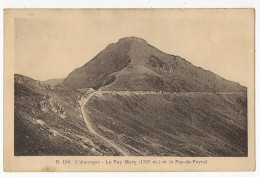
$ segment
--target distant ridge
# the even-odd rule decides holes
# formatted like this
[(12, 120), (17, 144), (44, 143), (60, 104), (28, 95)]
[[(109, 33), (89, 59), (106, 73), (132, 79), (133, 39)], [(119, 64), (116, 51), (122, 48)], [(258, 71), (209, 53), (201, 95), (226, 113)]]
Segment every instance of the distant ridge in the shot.
[(56, 85), (60, 83), (62, 83), (65, 78), (59, 78), (57, 79), (51, 79), (43, 81), (43, 83), (51, 85)]

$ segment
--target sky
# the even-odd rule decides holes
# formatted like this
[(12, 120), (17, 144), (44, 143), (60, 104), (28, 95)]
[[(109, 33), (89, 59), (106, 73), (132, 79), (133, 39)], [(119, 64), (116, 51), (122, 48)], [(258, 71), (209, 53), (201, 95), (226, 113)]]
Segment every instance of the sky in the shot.
[(134, 36), (142, 38), (160, 50), (166, 53), (180, 56), (195, 65), (211, 71), (226, 79), (238, 82), (242, 85), (247, 86), (248, 77), (247, 73), (251, 68), (254, 55), (254, 14), (252, 10), (233, 9), (233, 10), (218, 9), (204, 10), (173, 10), (166, 9), (162, 10), (59, 10), (55, 11), (47, 10), (31, 10), (21, 16), (17, 16), (14, 22), (15, 26), (15, 73), (24, 75), (39, 80), (44, 80), (56, 78), (64, 78), (75, 69), (82, 66), (94, 57), (108, 45), (112, 43), (116, 43), (120, 38)]

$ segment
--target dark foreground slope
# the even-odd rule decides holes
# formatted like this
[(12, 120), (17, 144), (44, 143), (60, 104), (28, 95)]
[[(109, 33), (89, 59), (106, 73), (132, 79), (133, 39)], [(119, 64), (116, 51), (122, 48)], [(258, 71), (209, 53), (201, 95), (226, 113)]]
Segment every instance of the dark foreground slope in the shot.
[(123, 95), (119, 93), (103, 93), (91, 98), (85, 108), (89, 115), (92, 123), (100, 134), (112, 140), (133, 155), (154, 156), (211, 156), (215, 157), (224, 156), (247, 156), (247, 96), (245, 92), (235, 93), (193, 93), (163, 94), (135, 94)]
[(160, 90), (172, 92), (219, 92), (244, 91), (247, 89), (241, 86), (237, 83), (230, 81), (224, 79), (211, 72), (195, 66), (179, 56), (170, 55), (163, 52), (148, 44), (145, 40), (134, 37), (128, 37), (119, 40), (117, 43), (109, 45), (94, 58), (83, 66), (71, 72), (63, 82), (64, 85), (72, 89), (89, 88), (100, 88), (103, 90), (120, 90), (143, 91), (156, 91)]
[(30, 78), (19, 75), (15, 75), (15, 90), (14, 131), (14, 154), (18, 156), (47, 155), (120, 155), (115, 149), (90, 133), (87, 130), (81, 115), (80, 108), (78, 101), (79, 93), (59, 87), (51, 89), (51, 87), (39, 81), (34, 80)]

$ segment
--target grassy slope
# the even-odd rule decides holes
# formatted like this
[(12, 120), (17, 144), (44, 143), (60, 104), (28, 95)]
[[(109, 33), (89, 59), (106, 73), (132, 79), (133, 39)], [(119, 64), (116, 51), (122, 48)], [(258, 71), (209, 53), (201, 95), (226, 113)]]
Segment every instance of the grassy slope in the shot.
[[(118, 155), (118, 152), (112, 147), (108, 145), (88, 132), (82, 118), (77, 101), (79, 93), (68, 90), (62, 88), (50, 89), (42, 87), (36, 87), (34, 81), (26, 77), (26, 80), (30, 81), (26, 84), (22, 83), (15, 83), (15, 114), (14, 118), (15, 120), (15, 147), (14, 151), (15, 155), (71, 155)], [(56, 113), (49, 110), (44, 112), (39, 106), (39, 102), (46, 101), (46, 95), (56, 103), (62, 106), (66, 112), (66, 118), (62, 118)]]
[(93, 96), (86, 106), (92, 122), (96, 127), (97, 131), (104, 136), (113, 140), (133, 155), (175, 156), (247, 156), (247, 98), (246, 93), (218, 94), (190, 94), (177, 96), (173, 94), (141, 95), (130, 95), (130, 96), (115, 94), (104, 93), (101, 97)]

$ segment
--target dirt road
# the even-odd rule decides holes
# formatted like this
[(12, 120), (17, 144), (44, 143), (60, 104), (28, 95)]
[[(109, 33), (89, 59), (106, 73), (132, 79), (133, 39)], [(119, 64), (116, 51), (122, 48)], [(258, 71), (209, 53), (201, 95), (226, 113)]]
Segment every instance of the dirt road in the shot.
[(85, 123), (87, 127), (90, 132), (103, 140), (109, 144), (113, 147), (123, 155), (125, 156), (129, 156), (129, 154), (123, 150), (123, 149), (113, 142), (107, 138), (101, 135), (97, 132), (96, 131), (92, 126), (89, 120), (89, 116), (88, 115), (84, 109), (85, 105), (89, 100), (92, 96), (96, 94), (96, 92), (92, 92), (94, 93), (90, 93), (87, 98), (86, 98), (81, 106), (81, 110), (83, 117)]

